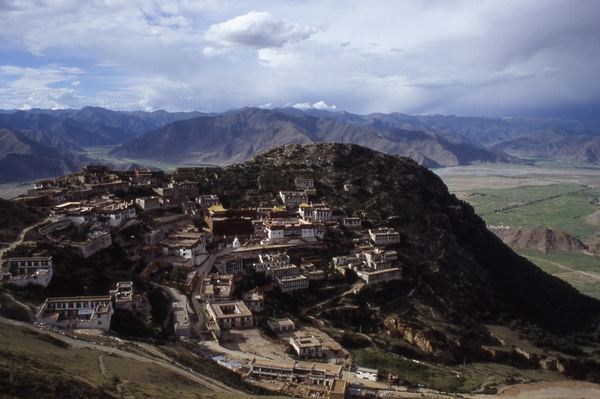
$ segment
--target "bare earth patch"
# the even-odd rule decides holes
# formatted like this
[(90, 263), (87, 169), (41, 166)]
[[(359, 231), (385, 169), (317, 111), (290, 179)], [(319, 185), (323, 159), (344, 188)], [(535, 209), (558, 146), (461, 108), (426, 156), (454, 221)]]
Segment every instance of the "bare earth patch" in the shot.
[(550, 382), (536, 383), (512, 386), (502, 391), (497, 397), (501, 398), (518, 399), (595, 399), (600, 398), (600, 385), (596, 384), (578, 381), (561, 381), (559, 382)]

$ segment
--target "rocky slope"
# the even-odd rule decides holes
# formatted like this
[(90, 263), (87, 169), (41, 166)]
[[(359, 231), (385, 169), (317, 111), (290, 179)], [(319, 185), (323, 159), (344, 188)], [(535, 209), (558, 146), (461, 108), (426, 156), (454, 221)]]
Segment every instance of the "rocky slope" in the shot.
[(527, 250), (532, 249), (540, 251), (544, 253), (561, 252), (582, 252), (587, 250), (587, 246), (574, 236), (562, 231), (557, 231), (547, 228), (526, 228), (522, 229), (496, 229), (492, 231), (503, 240), (510, 248)]
[(303, 144), (317, 142), (329, 142), (354, 143), (391, 154), (407, 156), (424, 165), (432, 167), (461, 165), (476, 162), (493, 162), (508, 161), (508, 157), (470, 144), (457, 137), (442, 137), (417, 131), (386, 126), (375, 120), (368, 123), (349, 123), (326, 115), (322, 117), (299, 113), (294, 114), (273, 110), (248, 108), (217, 115), (176, 122), (142, 136), (117, 148), (112, 155), (134, 158), (165, 160), (182, 163), (201, 163), (224, 164), (244, 161), (268, 149), (291, 143)]

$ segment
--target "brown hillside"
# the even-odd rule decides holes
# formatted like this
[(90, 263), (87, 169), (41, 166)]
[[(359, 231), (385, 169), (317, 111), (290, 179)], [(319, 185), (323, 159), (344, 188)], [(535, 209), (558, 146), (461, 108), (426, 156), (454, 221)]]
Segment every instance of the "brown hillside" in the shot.
[(587, 250), (587, 246), (574, 236), (562, 231), (557, 231), (547, 228), (526, 228), (522, 229), (497, 229), (492, 231), (508, 245), (514, 249), (524, 249), (522, 250), (534, 249), (544, 253), (563, 252), (581, 252)]

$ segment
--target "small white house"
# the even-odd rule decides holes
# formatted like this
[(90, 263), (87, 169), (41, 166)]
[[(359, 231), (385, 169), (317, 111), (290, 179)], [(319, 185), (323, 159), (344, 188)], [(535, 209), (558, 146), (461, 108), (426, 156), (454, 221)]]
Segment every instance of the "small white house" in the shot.
[(372, 381), (377, 381), (378, 371), (379, 370), (360, 367), (359, 367), (356, 372), (356, 378)]

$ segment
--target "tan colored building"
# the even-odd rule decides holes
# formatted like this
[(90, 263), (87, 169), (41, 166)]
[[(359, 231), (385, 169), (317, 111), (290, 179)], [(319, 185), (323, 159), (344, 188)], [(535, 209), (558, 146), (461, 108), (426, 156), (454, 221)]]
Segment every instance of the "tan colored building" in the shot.
[(292, 347), (296, 353), (300, 357), (311, 358), (322, 357), (323, 353), (322, 346), (321, 342), (314, 336), (309, 336), (291, 337), (289, 342)]
[(298, 383), (329, 387), (333, 385), (335, 380), (340, 379), (342, 375), (342, 366), (324, 363), (275, 361), (254, 359), (250, 365), (250, 373), (254, 378), (265, 379), (274, 379)]
[(302, 275), (297, 275), (295, 276), (288, 276), (276, 278), (276, 283), (280, 290), (284, 293), (300, 290), (308, 288), (309, 284), (308, 278)]
[(369, 235), (374, 244), (379, 245), (386, 245), (398, 243), (400, 240), (399, 233), (394, 230), (390, 228), (378, 228), (376, 229), (369, 229)]
[(245, 292), (242, 297), (242, 299), (246, 305), (250, 308), (252, 312), (261, 313), (264, 309), (264, 294), (254, 291), (252, 292)]
[(358, 270), (357, 275), (368, 285), (378, 284), (390, 281), (397, 280), (402, 278), (401, 268), (389, 268), (391, 269), (377, 270)]
[(91, 296), (69, 297), (47, 298), (37, 314), (38, 321), (59, 327), (69, 329), (98, 329), (107, 332), (110, 328), (111, 318), (113, 313), (112, 300), (111, 295), (105, 296)]
[(157, 196), (149, 196), (145, 197), (140, 197), (135, 199), (135, 203), (143, 210), (146, 211), (160, 208), (161, 206), (160, 198)]
[(88, 235), (88, 240), (81, 242), (70, 242), (69, 245), (73, 248), (79, 252), (80, 256), (87, 258), (104, 249), (108, 248), (112, 245), (112, 241), (110, 233), (102, 231), (94, 231)]
[(218, 325), (221, 330), (238, 329), (246, 329), (254, 327), (254, 319), (252, 313), (243, 301), (227, 301), (229, 302), (213, 303), (208, 303), (207, 308), (208, 312), (214, 322)]
[(204, 278), (203, 285), (203, 299), (208, 302), (221, 302), (229, 300), (233, 291), (235, 286), (234, 275), (210, 274)]
[(293, 331), (295, 328), (295, 323), (291, 319), (287, 318), (281, 319), (272, 319), (267, 321), (267, 325), (271, 331), (277, 334), (280, 333)]

